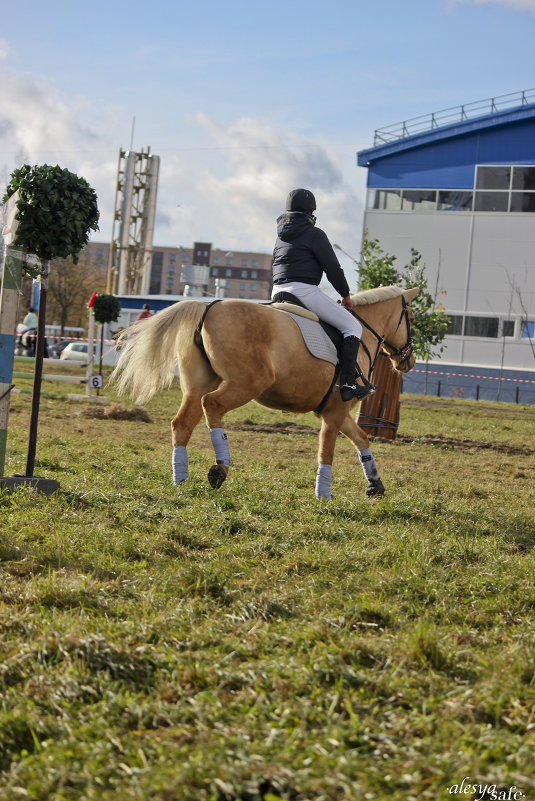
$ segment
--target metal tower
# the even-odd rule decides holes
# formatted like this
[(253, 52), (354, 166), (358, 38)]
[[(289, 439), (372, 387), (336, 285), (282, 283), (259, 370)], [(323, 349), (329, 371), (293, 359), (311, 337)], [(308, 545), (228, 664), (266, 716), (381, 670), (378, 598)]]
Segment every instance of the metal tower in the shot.
[(123, 151), (121, 147), (119, 154), (112, 237), (108, 267), (107, 292), (117, 294), (147, 294), (149, 289), (152, 246), (160, 157), (150, 155), (150, 147), (144, 152)]

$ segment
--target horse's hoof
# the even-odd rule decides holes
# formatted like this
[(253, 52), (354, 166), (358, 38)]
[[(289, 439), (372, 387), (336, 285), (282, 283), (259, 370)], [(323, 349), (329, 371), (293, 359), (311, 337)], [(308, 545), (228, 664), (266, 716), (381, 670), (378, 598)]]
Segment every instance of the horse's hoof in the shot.
[(385, 494), (385, 487), (380, 479), (370, 479), (367, 486), (366, 490), (366, 494), (368, 497), (377, 496), (381, 496)]
[(228, 468), (226, 468), (222, 465), (218, 464), (214, 464), (210, 469), (208, 475), (208, 479), (210, 484), (213, 489), (219, 489), (225, 480), (227, 476)]

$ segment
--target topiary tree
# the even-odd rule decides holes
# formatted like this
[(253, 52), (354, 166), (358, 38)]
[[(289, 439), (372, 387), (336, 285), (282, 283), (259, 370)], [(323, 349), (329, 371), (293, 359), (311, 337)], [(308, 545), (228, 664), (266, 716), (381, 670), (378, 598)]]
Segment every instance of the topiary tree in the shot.
[(117, 321), (121, 310), (121, 305), (119, 300), (112, 294), (100, 293), (95, 296), (92, 307), (95, 320), (100, 326), (100, 330), (99, 337), (100, 341), (99, 352), (99, 373), (102, 373), (103, 339), (103, 325)]
[(96, 193), (84, 179), (56, 165), (31, 166), (27, 164), (13, 171), (3, 199), (4, 203), (18, 190), (17, 214), (18, 226), (13, 244), (38, 258), (39, 264), (33, 264), (26, 259), (22, 270), (40, 280), (38, 330), (26, 476), (33, 475), (45, 337), (46, 302), (50, 260), (57, 257), (64, 258), (71, 256), (75, 264), (81, 249), (87, 244), (90, 230), (98, 230), (99, 216)]
[(359, 289), (364, 290), (386, 285), (397, 284), (407, 289), (416, 286), (420, 287), (419, 293), (410, 304), (415, 316), (411, 327), (415, 354), (426, 362), (443, 351), (442, 342), (449, 326), (449, 318), (436, 303), (436, 298), (430, 293), (424, 267), (421, 263), (421, 254), (411, 247), (411, 261), (399, 270), (393, 265), (397, 257), (385, 253), (376, 239), (370, 239), (365, 229), (362, 242), (360, 259), (358, 263)]

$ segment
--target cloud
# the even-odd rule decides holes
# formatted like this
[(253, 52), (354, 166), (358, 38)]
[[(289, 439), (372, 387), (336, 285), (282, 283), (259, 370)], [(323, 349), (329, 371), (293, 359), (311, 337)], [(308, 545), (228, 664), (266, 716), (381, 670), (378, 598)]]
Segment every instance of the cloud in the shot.
[(462, 2), (463, 3), (472, 3), (478, 5), (496, 4), (501, 5), (508, 6), (514, 9), (524, 11), (530, 11), (535, 12), (535, 0), (455, 0), (456, 3)]
[[(291, 132), (279, 131), (257, 119), (243, 118), (226, 125), (199, 113), (189, 125), (191, 146), (176, 150), (163, 139), (150, 149), (157, 156), (162, 145), (154, 245), (190, 245), (195, 241), (208, 241), (218, 248), (271, 252), (276, 234), (275, 218), (284, 210), (285, 197), (290, 189), (305, 185), (315, 193), (318, 205), (318, 224), (326, 230), (331, 239), (352, 253), (358, 249), (361, 230), (362, 203), (346, 184), (337, 157), (321, 144)], [(111, 236), (121, 121), (117, 121), (118, 114), (98, 108), (98, 131), (80, 122), (87, 108), (66, 103), (48, 83), (32, 76), (16, 74), (0, 59), (0, 198), (4, 191), (13, 169), (24, 164), (56, 163), (84, 177), (97, 192), (100, 214), (100, 230), (92, 238), (107, 241)]]
[(222, 124), (204, 114), (197, 114), (198, 124), (210, 134), (212, 155), (217, 155), (217, 165), (205, 166), (200, 173), (197, 187), (198, 201), (202, 208), (202, 216), (211, 217), (213, 229), (221, 246), (245, 250), (256, 249), (270, 252), (273, 246), (276, 228), (275, 221), (284, 208), (287, 193), (293, 188), (304, 186), (314, 191), (318, 207), (318, 224), (325, 228), (333, 241), (341, 240), (348, 248), (356, 247), (360, 238), (362, 203), (352, 192), (344, 179), (341, 167), (336, 158), (325, 146), (297, 134), (278, 131), (258, 119), (241, 118), (229, 125)]

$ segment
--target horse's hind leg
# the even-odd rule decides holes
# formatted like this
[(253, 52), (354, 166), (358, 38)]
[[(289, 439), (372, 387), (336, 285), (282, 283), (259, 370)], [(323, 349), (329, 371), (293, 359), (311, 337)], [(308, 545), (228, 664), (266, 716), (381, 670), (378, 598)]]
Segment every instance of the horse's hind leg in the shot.
[(230, 455), (227, 438), (223, 425), (223, 416), (230, 410), (244, 405), (260, 395), (273, 381), (273, 376), (264, 364), (264, 369), (258, 368), (255, 375), (244, 375), (240, 381), (232, 380), (224, 380), (216, 390), (205, 395), (202, 399), (202, 403), (214, 450), (216, 463), (210, 469), (208, 476), (209, 482), (213, 488), (219, 488), (227, 477), (230, 463)]
[(379, 472), (374, 458), (369, 447), (369, 441), (366, 434), (348, 414), (340, 428), (341, 433), (345, 435), (354, 445), (358, 453), (359, 458), (363, 471), (368, 483), (366, 490), (367, 497), (384, 495), (385, 489), (383, 484), (379, 476)]
[(179, 410), (171, 422), (173, 451), (172, 457), (173, 479), (173, 483), (179, 483), (185, 481), (188, 477), (188, 460), (186, 448), (192, 433), (195, 427), (201, 419), (203, 412), (200, 394), (185, 393)]

